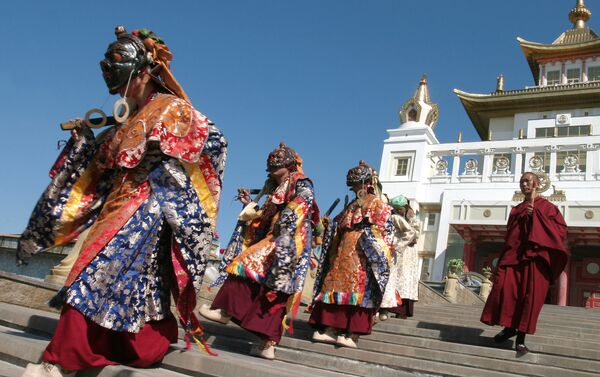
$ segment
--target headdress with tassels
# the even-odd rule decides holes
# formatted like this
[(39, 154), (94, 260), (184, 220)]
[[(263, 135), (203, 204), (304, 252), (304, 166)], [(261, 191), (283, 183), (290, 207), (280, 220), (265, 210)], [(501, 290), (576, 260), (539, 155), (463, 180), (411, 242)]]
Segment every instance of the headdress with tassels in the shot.
[(141, 39), (149, 55), (153, 67), (152, 72), (154, 75), (158, 75), (158, 77), (154, 76), (155, 81), (176, 96), (183, 99), (189, 103), (191, 103), (187, 95), (179, 83), (174, 76), (170, 68), (170, 63), (173, 59), (173, 55), (163, 40), (150, 30), (148, 29), (137, 29), (132, 32), (132, 34)]

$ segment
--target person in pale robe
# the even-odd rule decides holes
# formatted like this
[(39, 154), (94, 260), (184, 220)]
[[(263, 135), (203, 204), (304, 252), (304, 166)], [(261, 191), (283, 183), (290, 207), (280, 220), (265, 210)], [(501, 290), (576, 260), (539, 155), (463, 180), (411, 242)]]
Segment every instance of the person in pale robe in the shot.
[(418, 300), (418, 289), (420, 276), (418, 251), (416, 246), (420, 233), (420, 223), (410, 206), (408, 199), (400, 194), (389, 201), (393, 209), (391, 218), (394, 226), (394, 237), (393, 241), (394, 257), (394, 262), (390, 271), (390, 277), (385, 289), (379, 314), (379, 319), (384, 321), (388, 319), (390, 313), (394, 313), (397, 317), (404, 318), (413, 316), (414, 302)]

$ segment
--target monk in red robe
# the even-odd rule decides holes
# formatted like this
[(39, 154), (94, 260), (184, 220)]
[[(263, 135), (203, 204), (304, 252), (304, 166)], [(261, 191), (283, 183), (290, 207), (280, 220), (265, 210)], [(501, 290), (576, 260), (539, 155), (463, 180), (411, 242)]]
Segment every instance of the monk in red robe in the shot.
[(525, 200), (512, 209), (508, 222), (504, 249), (499, 259), (495, 272), (494, 285), (483, 310), (481, 320), (484, 324), (505, 326), (503, 330), (494, 337), (495, 343), (501, 343), (516, 335), (515, 349), (519, 353), (525, 353), (529, 351), (524, 342), (526, 334), (535, 334), (538, 316), (545, 301), (549, 286), (562, 272), (570, 255), (564, 246), (567, 228), (563, 217), (557, 207), (537, 194), (539, 179), (535, 173), (528, 172), (522, 175), (519, 186), (525, 196)]

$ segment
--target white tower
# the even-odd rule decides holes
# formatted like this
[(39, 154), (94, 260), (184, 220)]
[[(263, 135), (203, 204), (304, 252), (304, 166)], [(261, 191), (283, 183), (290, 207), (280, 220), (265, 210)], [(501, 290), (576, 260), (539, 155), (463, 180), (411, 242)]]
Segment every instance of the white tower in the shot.
[(437, 123), (438, 117), (438, 106), (431, 101), (425, 75), (423, 75), (414, 94), (402, 107), (399, 113), (400, 124), (398, 128), (387, 130), (389, 137), (384, 143), (380, 169), (380, 176), (387, 192), (390, 197), (399, 194), (406, 195), (409, 199), (419, 201), (423, 199), (418, 196), (420, 182), (426, 182), (433, 168), (431, 160), (426, 158), (428, 145), (439, 144), (433, 130)]

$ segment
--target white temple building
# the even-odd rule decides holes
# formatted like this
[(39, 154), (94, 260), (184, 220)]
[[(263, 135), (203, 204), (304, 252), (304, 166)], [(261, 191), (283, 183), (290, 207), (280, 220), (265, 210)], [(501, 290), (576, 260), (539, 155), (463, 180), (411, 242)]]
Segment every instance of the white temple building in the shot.
[(439, 117), (437, 105), (431, 100), (425, 75), (421, 80), (415, 93), (400, 109), (400, 127), (387, 130), (389, 137), (385, 140), (379, 173), (386, 194), (390, 197), (400, 194), (407, 196), (418, 210), (423, 224), (423, 231), (419, 246), (423, 280), (443, 280), (448, 259), (463, 258), (467, 270), (481, 272), (482, 267), (494, 265), (502, 249), (506, 225), (511, 208), (520, 202), (519, 180), (522, 172), (533, 171), (542, 177), (542, 194), (559, 207), (568, 223), (568, 248), (572, 255), (570, 263), (551, 289), (547, 302), (563, 305), (600, 307), (600, 37), (586, 25), (591, 13), (580, 0), (568, 15), (574, 27), (562, 33), (553, 43), (546, 44), (517, 39), (533, 74), (533, 85), (517, 90), (505, 90), (501, 75), (494, 93), (478, 94), (454, 89), (482, 141), (461, 142), (460, 134), (456, 143), (439, 143), (434, 131)]

